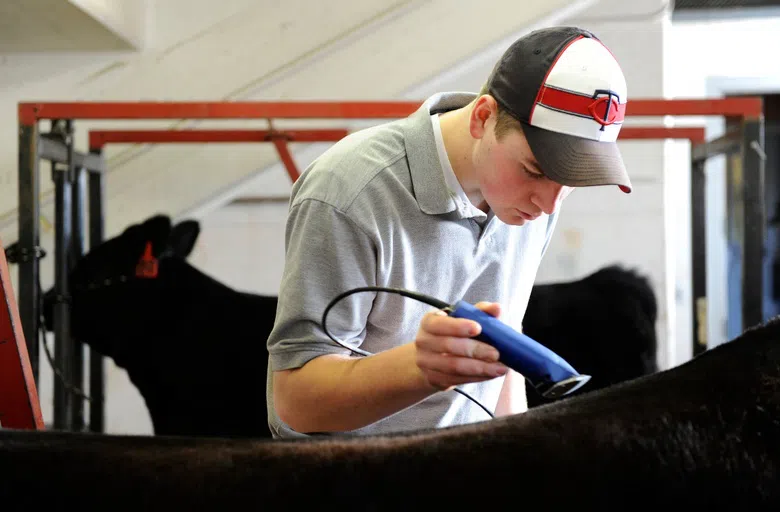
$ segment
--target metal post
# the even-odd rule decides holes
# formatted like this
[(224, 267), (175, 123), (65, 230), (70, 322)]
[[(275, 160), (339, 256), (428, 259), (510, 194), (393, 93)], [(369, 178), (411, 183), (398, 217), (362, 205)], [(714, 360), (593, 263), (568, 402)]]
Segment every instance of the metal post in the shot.
[(73, 401), (77, 398), (69, 386), (78, 385), (73, 378), (73, 346), (70, 329), (70, 312), (68, 278), (70, 269), (69, 254), (71, 250), (72, 202), (73, 150), (72, 123), (67, 119), (63, 130), (56, 126), (53, 120), (52, 129), (60, 130), (67, 147), (69, 164), (65, 167), (59, 166), (56, 162), (52, 162), (52, 178), (55, 184), (55, 292), (57, 299), (54, 308), (55, 369), (60, 373), (59, 379), (55, 374), (54, 383), (54, 429), (71, 430), (73, 426)]
[[(89, 394), (91, 399), (90, 404), (90, 410), (89, 431), (100, 433), (104, 432), (104, 356), (95, 351), (90, 349), (89, 354), (90, 376)], [(89, 242), (91, 250), (102, 243), (104, 234), (104, 213), (103, 209), (104, 185), (102, 172), (89, 171)]]
[(707, 320), (706, 267), (706, 184), (705, 165), (706, 159), (692, 160), (691, 175), (691, 259), (693, 310), (692, 318), (693, 334), (693, 356), (696, 356), (707, 350)]
[(40, 228), (39, 223), (40, 213), (39, 156), (39, 130), (37, 121), (26, 125), (20, 120), (19, 126), (18, 169), (18, 195), (19, 210), (18, 221), (19, 261), (18, 266), (19, 298), (18, 305), (22, 327), (27, 346), (33, 377), (37, 387), (39, 374), (38, 370), (39, 364), (39, 261), (37, 257), (40, 240)]
[(69, 429), (72, 424), (72, 394), (63, 381), (72, 384), (72, 353), (70, 335), (69, 293), (68, 286), (68, 251), (71, 226), (71, 188), (67, 170), (52, 162), (52, 178), (55, 182), (55, 283), (54, 287), (57, 300), (54, 306), (54, 357), (55, 367), (60, 373), (60, 377), (55, 376), (53, 380), (54, 392), (54, 429)]
[[(85, 191), (85, 185), (86, 171), (82, 168), (77, 166), (72, 168), (73, 172), (71, 185), (72, 189), (72, 229), (68, 260), (68, 271), (70, 272), (84, 253)], [(78, 339), (73, 338), (72, 333), (70, 333), (72, 348), (72, 384), (80, 390), (84, 389), (84, 344)], [(74, 396), (72, 400), (73, 414), (73, 430), (78, 431), (84, 430), (85, 421), (84, 414), (84, 400), (79, 396)]]
[(765, 202), (764, 197), (765, 165), (766, 156), (764, 152), (764, 121), (762, 116), (755, 118), (746, 118), (743, 122), (743, 141), (742, 148), (743, 170), (743, 195), (744, 215), (742, 273), (742, 330), (758, 325), (763, 321), (763, 269), (765, 226)]

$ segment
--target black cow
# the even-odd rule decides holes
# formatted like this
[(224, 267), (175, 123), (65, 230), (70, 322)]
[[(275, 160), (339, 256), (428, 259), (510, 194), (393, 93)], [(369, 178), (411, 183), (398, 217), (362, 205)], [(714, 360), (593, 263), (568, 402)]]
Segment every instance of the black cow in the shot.
[[(203, 274), (186, 261), (199, 233), (199, 223), (189, 220), (172, 227), (169, 217), (158, 215), (133, 226), (89, 252), (76, 266), (70, 279), (73, 335), (124, 368), (147, 404), (156, 434), (270, 436), (266, 416), (265, 383), (267, 363), (266, 339), (273, 326), (277, 297), (238, 292)], [(524, 327), (525, 332), (570, 360), (578, 370), (594, 377), (581, 391), (591, 391), (612, 383), (656, 371), (645, 363), (647, 350), (655, 350), (655, 301), (647, 283), (623, 270), (612, 267), (582, 281), (534, 287)], [(52, 328), (53, 289), (46, 292), (44, 312), (48, 329)], [(528, 386), (529, 406), (536, 406), (544, 401)], [(157, 264), (155, 277), (144, 277), (152, 267)], [(154, 257), (144, 264), (147, 251)]]
[[(267, 358), (266, 339), (273, 326), (277, 301), (276, 297), (239, 292), (206, 275), (185, 261), (199, 235), (199, 223), (189, 220), (173, 226), (168, 216), (154, 216), (142, 223), (130, 226), (118, 236), (106, 241), (81, 258), (69, 277), (72, 334), (125, 370), (145, 401), (156, 434), (270, 437), (265, 399)], [(45, 293), (44, 312), (47, 330), (53, 328), (54, 289)]]
[[(539, 341), (562, 357), (578, 371), (592, 376), (591, 380), (573, 394), (584, 393), (658, 371), (656, 359), (657, 345), (656, 329), (657, 313), (656, 298), (649, 280), (635, 272), (613, 265), (598, 270), (580, 280), (534, 285), (524, 319), (523, 330), (529, 336)], [(534, 407), (546, 401), (528, 385), (528, 407)]]
[(278, 441), (263, 440), (104, 435), (72, 432), (0, 431), (0, 493), (5, 507), (49, 509), (66, 506), (99, 510), (290, 510), (333, 507), (343, 510), (403, 510), (433, 507), (441, 510), (522, 509), (542, 500), (545, 510), (655, 510), (676, 506), (699, 509), (780, 510), (780, 319), (775, 319), (672, 369), (543, 406), (521, 414), (464, 426), (383, 436), (318, 438)]

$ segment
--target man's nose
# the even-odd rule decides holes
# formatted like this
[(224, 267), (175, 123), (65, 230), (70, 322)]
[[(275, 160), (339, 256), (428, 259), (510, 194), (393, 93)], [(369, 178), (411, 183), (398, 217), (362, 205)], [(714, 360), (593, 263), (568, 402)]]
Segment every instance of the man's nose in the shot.
[(572, 191), (571, 187), (565, 186), (554, 182), (550, 182), (549, 190), (545, 190), (542, 194), (537, 195), (534, 202), (545, 214), (550, 215), (556, 212), (565, 197)]

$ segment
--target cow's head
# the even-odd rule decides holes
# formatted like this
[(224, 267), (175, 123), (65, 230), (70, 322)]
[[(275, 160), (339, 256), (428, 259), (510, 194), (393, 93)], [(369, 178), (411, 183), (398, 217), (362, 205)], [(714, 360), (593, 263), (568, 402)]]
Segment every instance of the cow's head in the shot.
[(199, 233), (199, 224), (193, 220), (186, 220), (173, 227), (169, 217), (162, 215), (156, 215), (141, 223), (129, 226), (120, 235), (104, 242), (84, 256), (73, 269), (70, 285), (73, 290), (82, 291), (110, 286), (115, 283), (138, 279), (153, 279), (158, 277), (160, 261), (169, 258), (186, 259), (192, 250)]
[[(199, 235), (199, 224), (191, 219), (172, 226), (169, 217), (156, 216), (135, 225), (90, 251), (76, 265), (70, 275), (71, 314), (70, 321), (72, 335), (125, 370), (145, 401), (157, 434), (254, 434), (269, 437), (264, 401), (267, 357), (264, 341), (273, 324), (277, 299), (237, 292), (201, 272), (186, 261)], [(47, 294), (47, 322), (51, 329), (54, 292)], [(246, 385), (236, 384), (235, 374), (246, 380)]]
[[(138, 323), (138, 314), (159, 314), (161, 296), (149, 291), (153, 288), (159, 288), (172, 264), (185, 260), (192, 250), (200, 231), (199, 222), (192, 220), (183, 221), (173, 227), (170, 218), (164, 215), (156, 215), (143, 222), (129, 226), (119, 235), (104, 242), (90, 251), (80, 259), (71, 272), (69, 278), (69, 291), (71, 298), (71, 328), (74, 336), (87, 343), (97, 351), (115, 359), (121, 355), (112, 341), (117, 331), (130, 329)], [(45, 293), (43, 311), (47, 330), (54, 330), (54, 307), (57, 301), (56, 291), (52, 288)]]

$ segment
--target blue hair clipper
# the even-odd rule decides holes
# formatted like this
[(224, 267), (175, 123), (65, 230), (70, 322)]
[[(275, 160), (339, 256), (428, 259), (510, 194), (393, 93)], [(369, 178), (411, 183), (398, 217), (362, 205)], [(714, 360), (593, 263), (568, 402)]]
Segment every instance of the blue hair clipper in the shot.
[(513, 329), (498, 319), (486, 313), (469, 303), (462, 300), (444, 309), (450, 316), (474, 320), (482, 326), (481, 333), (473, 338), (494, 346), (499, 351), (499, 361), (524, 376), (543, 397), (552, 399), (566, 395), (580, 388), (590, 380), (591, 376), (580, 374), (562, 358), (555, 353), (531, 338)]

